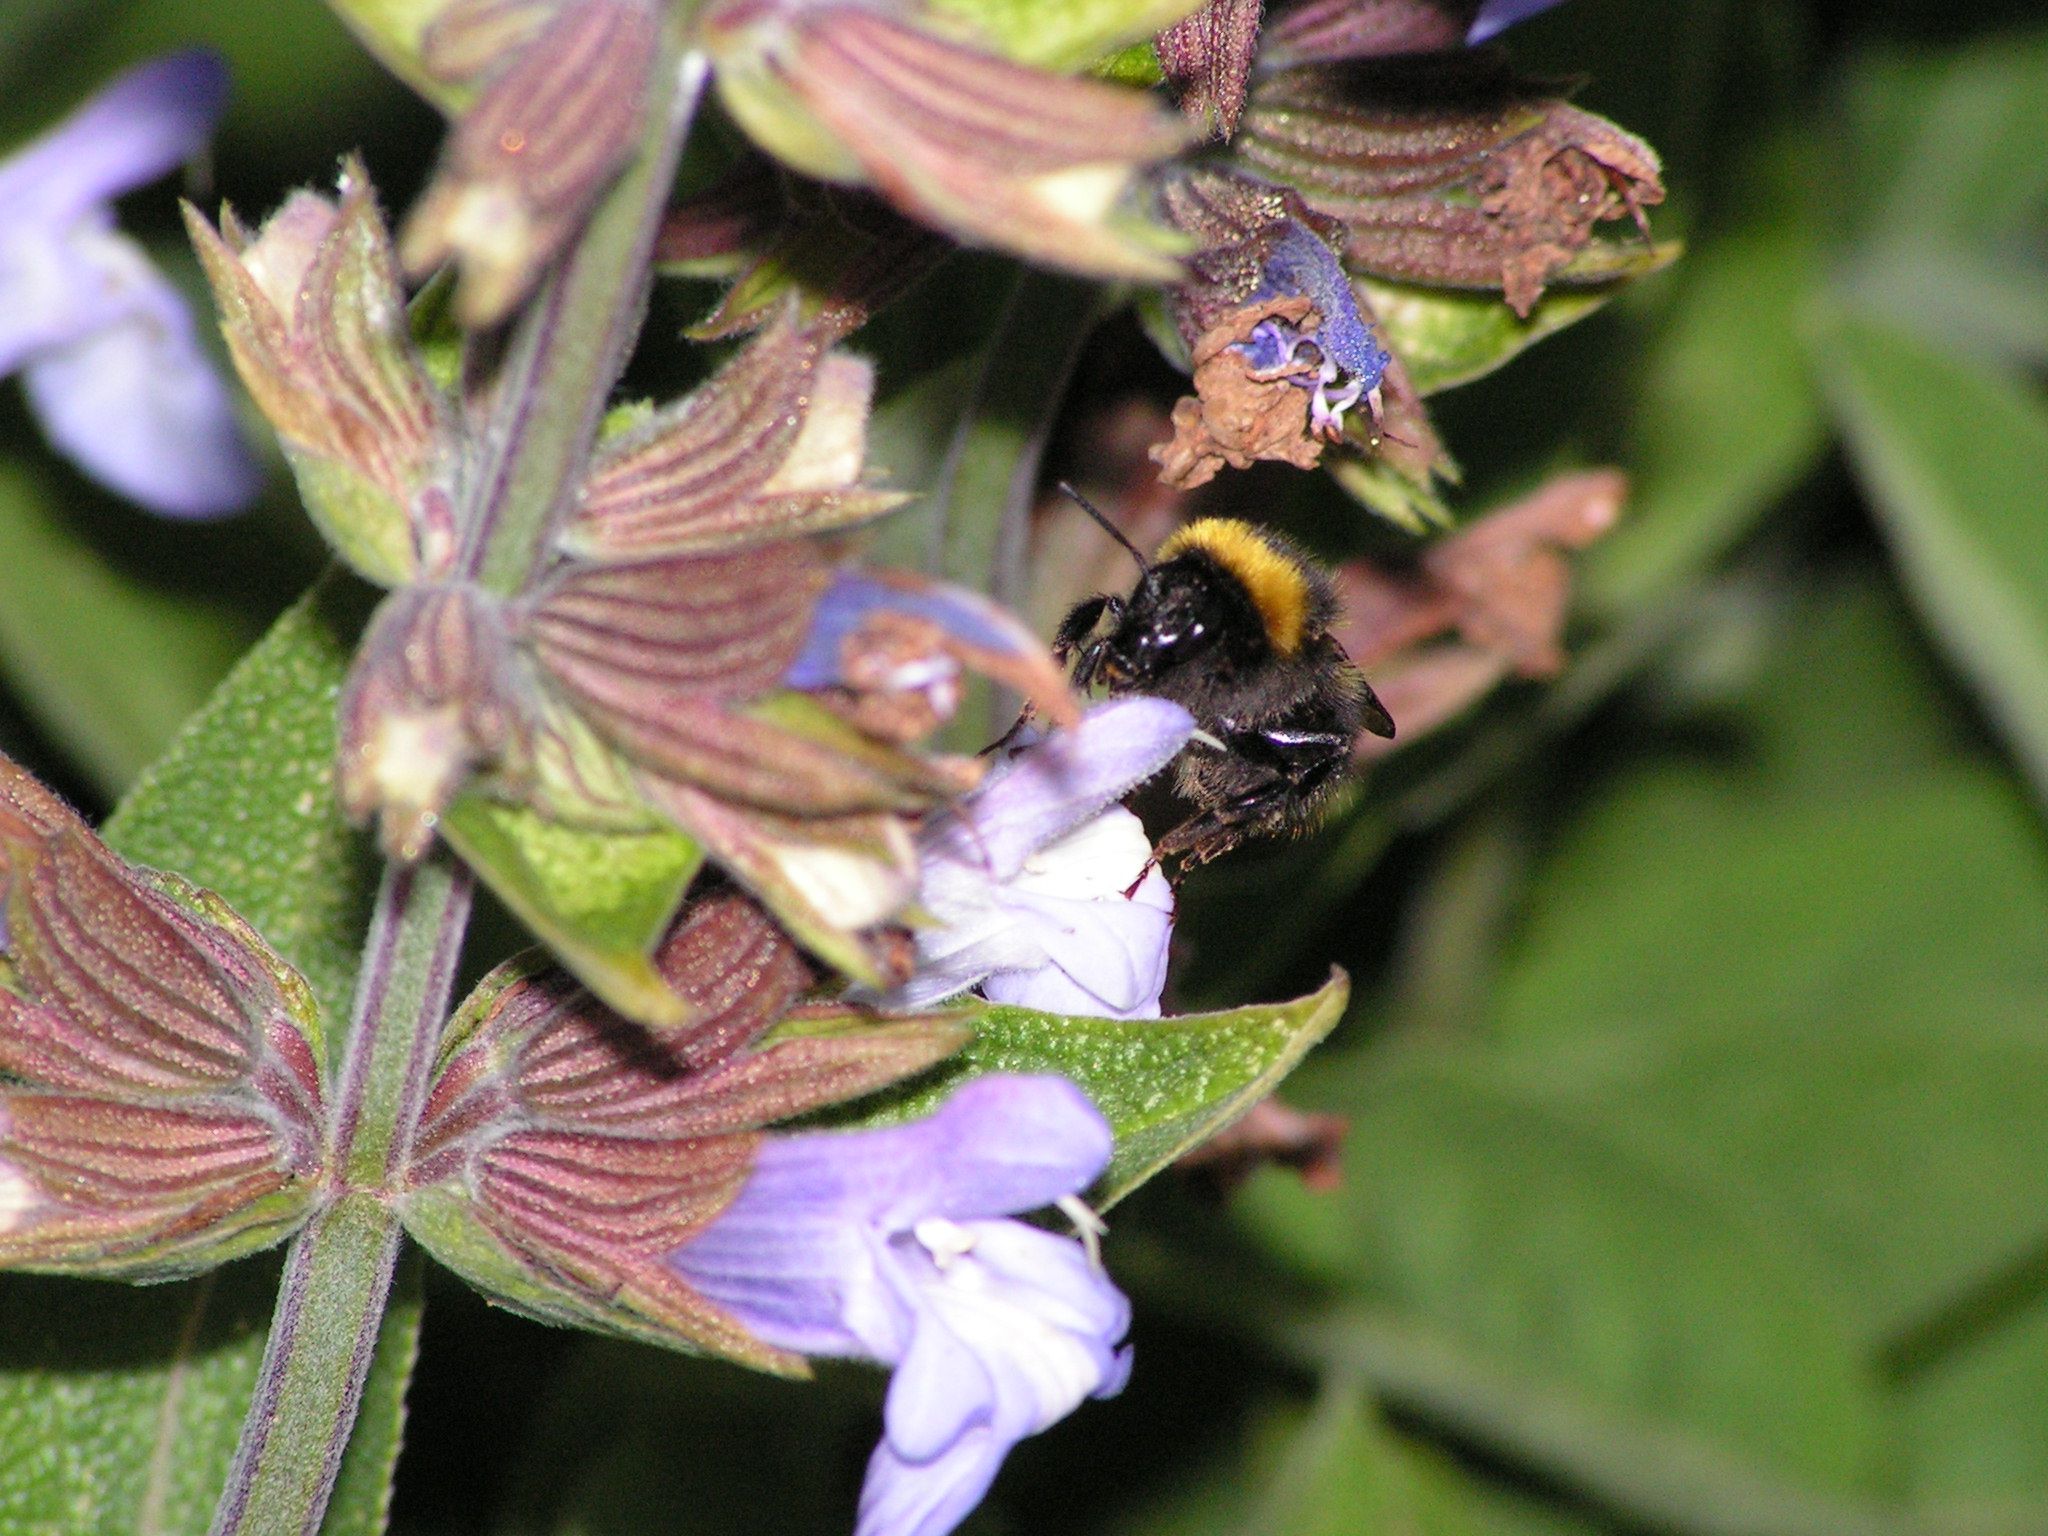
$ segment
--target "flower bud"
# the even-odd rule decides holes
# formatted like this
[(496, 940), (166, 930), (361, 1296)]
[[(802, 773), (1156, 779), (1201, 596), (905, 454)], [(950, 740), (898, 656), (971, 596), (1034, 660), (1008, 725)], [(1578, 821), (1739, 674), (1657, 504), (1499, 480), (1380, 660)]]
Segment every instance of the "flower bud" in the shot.
[(481, 89), (455, 123), (435, 177), (407, 221), (400, 246), (407, 269), (420, 276), (452, 258), (461, 269), (456, 308), (464, 323), (475, 328), (499, 322), (525, 297), (540, 274), (575, 234), (602, 192), (631, 157), (648, 104), (661, 21), (652, 0), (556, 0), (549, 6), (490, 0), (459, 0), (428, 29), (423, 62), (451, 82), (482, 78)]
[(305, 984), (217, 896), (123, 863), (66, 807), (18, 766), (0, 757), (0, 890), (6, 905), (4, 968), (0, 967), (0, 1094), (0, 1265), (47, 1271), (163, 1280), (195, 1272), (278, 1241), (306, 1216), (323, 1168), (318, 1023)]
[(795, 1358), (761, 1343), (725, 1309), (704, 1301), (664, 1259), (712, 1221), (739, 1192), (767, 1124), (873, 1091), (948, 1056), (965, 1037), (950, 1019), (887, 1020), (840, 1008), (811, 1008), (790, 1019), (812, 972), (774, 922), (748, 899), (729, 892), (694, 902), (655, 958), (662, 975), (691, 1009), (692, 1026), (659, 1041), (594, 1001), (559, 972), (506, 971), (487, 981), (453, 1023), (410, 1169), (403, 1213), (409, 1229), (440, 1258), (507, 1305), (543, 1318), (681, 1348), (705, 1349), (772, 1368), (799, 1370)]
[(370, 625), (341, 696), (338, 786), (343, 808), (358, 823), (375, 818), (387, 857), (410, 862), (426, 854), (440, 816), (471, 777), (504, 758), (522, 716), (511, 671), (510, 640), (498, 601), (472, 586), (409, 587), (387, 597)]
[(722, 101), (754, 141), (799, 170), (829, 181), (869, 184), (901, 210), (961, 240), (1092, 275), (1167, 279), (1177, 269), (1161, 233), (1119, 207), (1140, 168), (1183, 148), (1188, 132), (1144, 94), (1098, 81), (1054, 76), (925, 32), (876, 7), (844, 0), (712, 0), (698, 21)]
[(222, 328), (239, 374), (280, 438), (311, 516), (340, 555), (366, 577), (389, 586), (419, 574), (424, 563), (414, 529), (415, 507), (439, 493), (452, 456), (452, 408), (428, 375), (413, 340), (389, 238), (361, 165), (352, 161), (343, 170), (338, 203), (306, 191), (298, 192), (252, 237), (229, 211), (218, 233), (188, 204), (185, 219), (222, 315)]

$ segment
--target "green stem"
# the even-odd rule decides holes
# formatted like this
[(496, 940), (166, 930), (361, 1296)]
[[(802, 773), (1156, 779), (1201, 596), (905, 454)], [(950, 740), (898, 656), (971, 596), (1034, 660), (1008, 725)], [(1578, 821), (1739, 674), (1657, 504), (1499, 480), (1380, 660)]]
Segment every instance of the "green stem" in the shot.
[(212, 1529), (219, 1536), (241, 1532), (311, 1536), (320, 1525), (360, 1403), (399, 1252), (400, 1228), (380, 1195), (403, 1155), (425, 1095), (440, 1023), (445, 1016), (471, 902), (472, 884), (467, 872), (443, 856), (411, 869), (388, 869), (373, 913), (335, 1105), (333, 1158), (342, 1175), (334, 1197), (295, 1238), (290, 1250), (255, 1393)]
[(487, 436), (496, 445), (476, 483), (467, 526), (466, 566), (491, 590), (511, 595), (521, 591), (580, 477), (603, 416), (610, 391), (623, 370), (642, 323), (653, 248), (681, 151), (709, 70), (702, 55), (683, 51), (673, 24), (665, 30), (656, 79), (673, 78), (677, 86), (666, 113), (652, 113), (637, 157), (602, 203), (521, 322), (499, 382), (500, 408)]
[[(387, 869), (367, 940), (333, 1109), (331, 1159), (338, 1176), (327, 1201), (292, 1244), (251, 1408), (213, 1525), (214, 1535), (313, 1536), (320, 1527), (357, 1415), (391, 1290), (402, 1232), (388, 1202), (426, 1094), (471, 904), (470, 876), (444, 855), (411, 869)], [(705, 76), (703, 60), (683, 52), (679, 30), (667, 30), (656, 79), (675, 81), (673, 98), (649, 120), (640, 149), (518, 324), (496, 392), (499, 405), (484, 435), (491, 446), (466, 509), (464, 567), (491, 588), (511, 595), (524, 587), (586, 461), (607, 401), (639, 328), (653, 242)]]

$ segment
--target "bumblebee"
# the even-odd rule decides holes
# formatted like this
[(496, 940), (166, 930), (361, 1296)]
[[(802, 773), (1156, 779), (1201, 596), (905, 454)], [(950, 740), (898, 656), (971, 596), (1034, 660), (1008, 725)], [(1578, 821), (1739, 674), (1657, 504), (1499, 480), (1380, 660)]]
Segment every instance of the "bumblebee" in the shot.
[(1187, 708), (1203, 732), (1178, 759), (1177, 788), (1194, 812), (1160, 841), (1158, 851), (1198, 866), (1251, 838), (1304, 831), (1338, 780), (1360, 729), (1391, 739), (1395, 722), (1330, 632), (1338, 607), (1330, 575), (1284, 537), (1236, 519), (1203, 518), (1178, 529), (1149, 561), (1086, 499), (1061, 486), (1132, 554), (1142, 574), (1128, 596), (1095, 595), (1074, 606), (1058, 629), (1052, 651), (1080, 688), (1163, 697)]

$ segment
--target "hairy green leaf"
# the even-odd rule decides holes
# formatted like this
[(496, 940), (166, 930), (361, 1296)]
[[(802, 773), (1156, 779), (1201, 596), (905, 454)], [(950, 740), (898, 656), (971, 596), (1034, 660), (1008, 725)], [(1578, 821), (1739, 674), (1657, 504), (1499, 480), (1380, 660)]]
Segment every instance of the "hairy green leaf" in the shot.
[(162, 758), (146, 770), (103, 831), (117, 851), (144, 864), (176, 872), (222, 896), (306, 978), (320, 1006), (332, 1048), (348, 1015), (359, 949), (374, 891), (375, 865), (368, 844), (343, 821), (334, 796), (335, 708), (342, 679), (366, 610), (365, 592), (354, 580), (336, 574), (323, 579), (237, 666)]
[(554, 954), (604, 1001), (628, 1017), (659, 1027), (683, 1022), (679, 1002), (658, 974), (649, 958), (703, 860), (702, 849), (673, 829), (626, 834), (585, 831), (553, 824), (522, 808), (470, 794), (458, 800), (443, 819), (441, 831), (463, 859)]
[(1115, 1203), (1184, 1153), (1222, 1129), (1275, 1087), (1341, 1017), (1349, 996), (1349, 981), (1338, 971), (1321, 990), (1292, 1002), (1157, 1019), (1103, 1019), (1057, 1015), (969, 1000), (961, 1018), (975, 1033), (968, 1046), (904, 1091), (864, 1102), (855, 1124), (895, 1123), (925, 1114), (965, 1080), (990, 1073), (1056, 1073), (1067, 1077), (1088, 1094), (1115, 1131), (1116, 1152), (1090, 1197), (1102, 1209)]

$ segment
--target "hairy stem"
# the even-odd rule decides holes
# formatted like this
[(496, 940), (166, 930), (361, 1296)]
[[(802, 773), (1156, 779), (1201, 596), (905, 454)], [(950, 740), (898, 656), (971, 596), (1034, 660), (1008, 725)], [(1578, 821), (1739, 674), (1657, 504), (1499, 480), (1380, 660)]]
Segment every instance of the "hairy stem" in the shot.
[(342, 1178), (335, 1198), (294, 1238), (254, 1396), (213, 1527), (215, 1534), (317, 1532), (352, 1428), (384, 1312), (399, 1248), (400, 1228), (379, 1194), (402, 1155), (425, 1094), (435, 1040), (447, 1008), (472, 897), (468, 872), (441, 857), (409, 870), (388, 869), (372, 916), (340, 1080), (334, 1125), (334, 1158)]
[(479, 478), (466, 528), (465, 566), (488, 588), (510, 595), (522, 589), (583, 468), (613, 385), (624, 368), (644, 317), (646, 276), (676, 165), (708, 73), (703, 55), (683, 52), (669, 27), (656, 76), (676, 81), (668, 109), (651, 113), (639, 156), (623, 175), (521, 322), (503, 366), (492, 451)]
[[(331, 1155), (338, 1177), (329, 1199), (291, 1246), (258, 1385), (213, 1526), (215, 1535), (312, 1536), (320, 1527), (356, 1419), (391, 1289), (402, 1233), (389, 1203), (426, 1093), (469, 913), (472, 887), (468, 874), (445, 856), (385, 875), (363, 956), (333, 1112)], [(639, 327), (653, 241), (705, 75), (702, 58), (685, 55), (672, 29), (660, 65), (675, 92), (650, 118), (638, 156), (606, 196), (517, 326), (499, 384), (489, 454), (466, 512), (465, 570), (506, 594), (523, 587), (586, 459), (605, 407)]]

